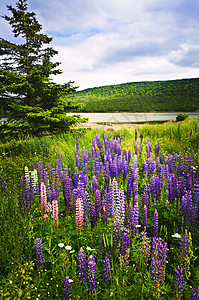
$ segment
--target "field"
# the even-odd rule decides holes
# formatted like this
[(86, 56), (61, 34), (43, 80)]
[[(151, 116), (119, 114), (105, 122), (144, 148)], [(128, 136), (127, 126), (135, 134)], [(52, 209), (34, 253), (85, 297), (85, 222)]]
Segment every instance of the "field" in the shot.
[(127, 112), (151, 112), (158, 111), (156, 112), (167, 111), (195, 111), (199, 109), (199, 78), (188, 79), (164, 81), (140, 82), (135, 82), (116, 85), (98, 87), (76, 92), (67, 96), (65, 100), (71, 99), (77, 103), (84, 103), (83, 108), (79, 111), (84, 112)]
[(185, 119), (185, 121), (153, 125), (145, 125), (117, 130), (83, 128), (75, 129), (66, 134), (8, 142), (0, 145), (0, 176), (1, 180), (0, 195), (0, 299), (156, 299), (199, 299), (199, 139), (198, 126), (199, 118)]

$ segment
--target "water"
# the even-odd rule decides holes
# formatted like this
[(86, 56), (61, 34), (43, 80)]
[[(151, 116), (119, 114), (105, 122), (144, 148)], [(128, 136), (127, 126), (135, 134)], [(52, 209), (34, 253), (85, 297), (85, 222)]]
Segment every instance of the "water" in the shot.
[[(174, 112), (170, 113), (164, 112), (166, 113), (80, 113), (82, 117), (87, 118), (89, 119), (88, 124), (103, 123), (137, 123), (151, 121), (164, 121), (175, 120), (177, 115), (180, 113), (178, 112)], [(184, 112), (190, 117), (199, 117), (199, 112)], [(66, 115), (71, 115), (78, 114), (78, 113), (69, 113)]]

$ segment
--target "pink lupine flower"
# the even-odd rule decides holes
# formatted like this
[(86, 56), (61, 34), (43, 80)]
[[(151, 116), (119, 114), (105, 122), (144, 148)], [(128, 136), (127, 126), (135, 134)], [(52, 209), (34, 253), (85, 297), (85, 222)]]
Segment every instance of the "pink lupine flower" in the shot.
[(83, 199), (79, 197), (78, 199), (77, 197), (76, 204), (76, 225), (77, 231), (78, 233), (82, 231), (83, 227), (83, 220), (84, 210), (83, 203)]
[[(57, 197), (51, 197), (53, 198), (52, 203), (52, 216), (53, 220), (54, 230), (57, 230), (58, 228), (58, 202), (56, 198)], [(51, 191), (55, 193), (53, 194), (56, 195), (56, 192), (55, 191)]]
[(48, 207), (47, 200), (46, 190), (46, 186), (45, 186), (44, 182), (41, 182), (41, 188), (40, 192), (41, 198), (41, 210), (42, 218), (45, 219), (46, 219), (46, 215)]

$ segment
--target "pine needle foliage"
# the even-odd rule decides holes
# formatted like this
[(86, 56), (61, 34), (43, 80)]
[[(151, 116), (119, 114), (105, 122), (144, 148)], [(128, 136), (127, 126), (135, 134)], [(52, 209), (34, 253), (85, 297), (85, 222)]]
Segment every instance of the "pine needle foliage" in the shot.
[(36, 13), (28, 11), (27, 0), (18, 0), (15, 7), (7, 5), (8, 10), (12, 16), (5, 15), (1, 17), (10, 24), (16, 43), (0, 38), (0, 104), (1, 108), (0, 115), (2, 121), (0, 125), (0, 138), (8, 138), (29, 135), (37, 135), (46, 132), (51, 133), (68, 130), (71, 126), (84, 121), (79, 115), (69, 117), (65, 113), (82, 106), (79, 104), (74, 104), (72, 100), (64, 101), (62, 96), (73, 92), (77, 89), (72, 81), (65, 84), (57, 84), (52, 81), (51, 75), (57, 75), (62, 73), (58, 67), (60, 62), (52, 62), (52, 58), (59, 52), (48, 46), (53, 38), (41, 33), (42, 27), (36, 19)]

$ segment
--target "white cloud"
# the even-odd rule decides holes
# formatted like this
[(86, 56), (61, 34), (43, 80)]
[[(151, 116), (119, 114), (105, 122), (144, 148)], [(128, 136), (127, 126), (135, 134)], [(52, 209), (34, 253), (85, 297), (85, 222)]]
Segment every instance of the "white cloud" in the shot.
[[(67, 82), (72, 79), (81, 89), (94, 86), (144, 80), (161, 80), (194, 77), (198, 76), (199, 71), (198, 46), (199, 38), (198, 34), (199, 20), (196, 11), (198, 11), (199, 5), (197, 0), (161, 0), (142, 0), (138, 1), (126, 0), (59, 0), (55, 1), (49, 0), (29, 0), (30, 10), (35, 12), (39, 21), (43, 26), (44, 33), (55, 36), (51, 45), (60, 52), (54, 60), (62, 62), (61, 68), (64, 74), (55, 77), (54, 80), (58, 82)], [(9, 27), (0, 20), (0, 37), (9, 37)], [(2, 0), (2, 8), (9, 0)], [(15, 0), (10, 0), (9, 2), (14, 5)]]

